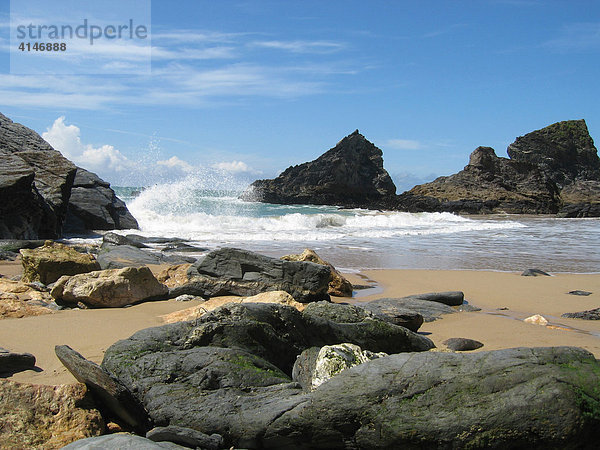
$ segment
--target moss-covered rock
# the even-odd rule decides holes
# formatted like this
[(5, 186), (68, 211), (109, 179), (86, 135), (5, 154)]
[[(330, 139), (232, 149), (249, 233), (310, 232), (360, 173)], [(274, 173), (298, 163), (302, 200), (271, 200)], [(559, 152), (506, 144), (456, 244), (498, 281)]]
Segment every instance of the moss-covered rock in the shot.
[(49, 284), (54, 282), (64, 275), (73, 275), (101, 269), (93, 255), (81, 253), (63, 244), (47, 241), (43, 246), (35, 249), (21, 249), (23, 272), (23, 281), (29, 282), (38, 281), (45, 284)]

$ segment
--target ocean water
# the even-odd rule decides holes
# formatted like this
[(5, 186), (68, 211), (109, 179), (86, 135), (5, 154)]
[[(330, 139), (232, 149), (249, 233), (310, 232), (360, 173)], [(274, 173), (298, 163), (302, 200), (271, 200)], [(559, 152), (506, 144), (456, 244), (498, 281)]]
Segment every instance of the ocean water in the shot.
[(355, 209), (349, 210), (326, 206), (294, 205), (289, 206), (247, 202), (238, 199), (239, 190), (211, 190), (182, 181), (145, 188), (114, 188), (118, 196), (123, 199), (140, 224), (141, 230), (134, 233), (150, 236), (175, 237), (189, 240), (195, 245), (211, 249), (226, 246), (248, 249), (276, 257), (310, 248), (337, 267), (350, 271), (369, 268), (460, 269), (517, 271), (535, 267), (550, 272), (600, 273), (600, 219), (561, 219), (552, 217), (503, 215), (466, 217), (445, 213), (421, 213), (381, 212)]

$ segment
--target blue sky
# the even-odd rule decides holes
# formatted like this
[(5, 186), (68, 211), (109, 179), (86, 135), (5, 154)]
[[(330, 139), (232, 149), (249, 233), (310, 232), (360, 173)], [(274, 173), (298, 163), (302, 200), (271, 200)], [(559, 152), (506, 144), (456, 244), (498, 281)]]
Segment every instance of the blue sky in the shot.
[[(493, 146), (500, 156), (506, 156), (506, 147), (517, 136), (561, 120), (585, 118), (593, 138), (600, 139), (599, 75), (600, 33), (600, 2), (571, 0), (373, 1), (180, 1), (154, 0), (152, 4), (152, 71), (148, 74), (14, 75), (9, 71), (9, 1), (0, 2), (0, 112), (46, 136), (52, 144), (80, 165), (94, 171), (115, 185), (147, 184), (189, 176), (214, 181), (214, 174), (223, 173), (222, 182), (242, 184), (257, 178), (272, 177), (290, 165), (312, 160), (356, 129), (384, 151), (385, 166), (401, 188), (460, 170), (467, 163), (470, 152), (479, 145)], [(136, 57), (116, 50), (111, 57), (125, 61)], [(56, 9), (60, 0), (46, 4)]]

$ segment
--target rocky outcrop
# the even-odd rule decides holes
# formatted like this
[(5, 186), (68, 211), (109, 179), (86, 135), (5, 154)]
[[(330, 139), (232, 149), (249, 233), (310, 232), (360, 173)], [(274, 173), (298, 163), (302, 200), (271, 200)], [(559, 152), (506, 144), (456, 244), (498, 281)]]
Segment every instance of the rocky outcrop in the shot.
[[(106, 182), (100, 180), (97, 176), (77, 167), (55, 150), (34, 131), (20, 124), (13, 122), (0, 113), (0, 239), (37, 239), (42, 238), (55, 239), (63, 235), (65, 222), (81, 224), (85, 230), (93, 229), (94, 225), (105, 224), (101, 229), (118, 228), (137, 228), (137, 224), (124, 205), (115, 195)], [(73, 193), (74, 204), (70, 202)]]
[(351, 312), (343, 319), (352, 321), (336, 322), (320, 314), (329, 305), (340, 308), (353, 307), (322, 302), (323, 307), (317, 309), (312, 303), (302, 312), (288, 306), (254, 303), (225, 305), (195, 320), (142, 330), (128, 339), (117, 342), (106, 351), (102, 366), (119, 379), (145, 407), (156, 426), (172, 425), (195, 429), (209, 435), (215, 433), (224, 436), (226, 447), (253, 448), (260, 446), (261, 437), (268, 425), (283, 413), (306, 400), (305, 394), (297, 383), (292, 383), (290, 378), (297, 355), (307, 348), (348, 342), (374, 352), (425, 351), (434, 346), (427, 338), (363, 314), (363, 318), (359, 319), (360, 310)]
[(280, 258), (283, 260), (290, 261), (309, 261), (329, 267), (331, 274), (329, 284), (328, 294), (333, 296), (346, 297), (352, 297), (353, 291), (353, 286), (340, 272), (336, 270), (334, 266), (325, 261), (317, 255), (317, 253), (310, 249), (306, 249), (300, 254), (286, 255)]
[[(121, 380), (145, 406), (156, 426), (175, 426), (223, 436), (225, 447), (246, 448), (364, 448), (517, 448), (526, 445), (533, 448), (593, 447), (599, 436), (600, 404), (597, 387), (600, 382), (600, 366), (591, 353), (578, 348), (519, 348), (470, 354), (435, 352), (400, 353), (368, 361), (342, 371), (310, 392), (289, 380), (295, 356), (309, 348), (350, 341), (366, 350), (396, 352), (398, 340), (387, 333), (403, 328), (392, 326), (384, 333), (380, 321), (370, 318), (357, 321), (360, 311), (331, 310), (326, 318), (316, 312), (326, 312), (329, 304), (310, 304), (303, 313), (284, 306), (251, 304), (225, 306), (195, 321), (144, 330), (108, 348), (102, 365)], [(336, 317), (354, 322), (333, 322), (327, 317)], [(367, 333), (356, 332), (365, 325), (371, 330)]]
[(124, 202), (117, 197), (114, 191), (110, 188), (110, 184), (101, 179), (97, 175), (78, 167), (71, 192), (69, 210), (65, 226), (65, 230), (69, 232), (84, 232), (88, 230), (139, 229), (138, 223), (127, 208)]
[(326, 266), (309, 262), (289, 261), (284, 261), (244, 250), (232, 248), (223, 248), (211, 252), (192, 265), (188, 271), (189, 283), (170, 289), (170, 296), (185, 294), (198, 295), (204, 297), (211, 297), (227, 295), (246, 296), (254, 295), (264, 292), (282, 290), (292, 295), (296, 301), (303, 303), (321, 300), (329, 300), (328, 289), (330, 277), (330, 269)]
[(305, 448), (307, 440), (331, 449), (357, 448), (365, 449), (428, 448), (558, 448), (572, 447), (593, 448), (599, 433), (597, 426), (600, 416), (598, 398), (599, 366), (593, 355), (582, 349), (563, 347), (559, 348), (524, 348), (475, 353), (404, 353), (370, 361), (344, 371), (312, 392), (304, 402), (286, 411), (270, 424), (262, 437), (261, 445), (267, 448)]
[(50, 386), (26, 384), (0, 379), (0, 447), (5, 448), (18, 449), (25, 448), (58, 449), (74, 441), (92, 436), (100, 435), (104, 430), (104, 422), (99, 412), (95, 407), (85, 386), (81, 384)]
[(51, 292), (52, 296), (62, 304), (76, 304), (80, 302), (90, 307), (120, 307), (137, 303), (147, 300), (165, 297), (168, 292), (168, 288), (158, 282), (148, 267), (130, 268), (97, 271), (71, 276), (64, 276), (58, 279)]
[[(13, 122), (0, 113), (0, 148), (7, 166), (0, 166), (0, 178), (4, 193), (0, 200), (1, 204), (16, 205), (15, 209), (8, 209), (9, 217), (0, 216), (0, 221), (4, 224), (1, 228), (6, 228), (5, 234), (0, 237), (21, 239), (56, 238), (62, 234), (62, 228), (67, 212), (70, 193), (77, 167), (55, 150), (36, 133), (27, 127)], [(9, 193), (19, 192), (19, 197), (10, 198)], [(26, 175), (26, 167), (31, 171)], [(14, 169), (17, 175), (11, 175)]]
[(597, 150), (587, 128), (586, 122), (582, 119), (559, 122), (517, 138), (513, 143), (508, 146), (507, 153), (512, 160), (530, 163), (535, 165), (552, 179), (560, 189), (577, 181), (600, 181), (600, 161), (598, 157)]
[(21, 249), (23, 272), (23, 281), (28, 282), (38, 281), (46, 285), (54, 282), (64, 275), (72, 275), (94, 271), (101, 269), (93, 255), (81, 253), (63, 244), (47, 241), (44, 246), (34, 249)]
[(600, 216), (600, 160), (584, 119), (559, 122), (517, 138), (507, 149), (510, 159), (495, 156), (494, 149), (487, 147), (479, 147), (471, 155), (469, 163), (462, 171), (450, 176), (438, 178), (432, 182), (417, 186), (398, 197), (398, 209), (413, 212), (427, 211), (431, 212), (442, 211), (461, 213), (515, 213), (540, 214), (557, 213), (563, 217), (591, 217)]
[(388, 173), (383, 167), (382, 151), (370, 142), (356, 130), (342, 140), (334, 147), (313, 161), (290, 167), (274, 180), (256, 180), (241, 197), (247, 200), (281, 204), (306, 204), (333, 205), (374, 209), (382, 208), (395, 196), (396, 188)]
[(453, 175), (438, 178), (432, 182), (417, 186), (398, 197), (399, 209), (414, 212), (446, 212), (479, 214), (492, 213), (543, 214), (558, 212), (559, 192), (554, 183), (532, 163), (514, 161), (497, 156), (491, 147), (479, 147), (471, 154), (469, 163), (463, 170)]

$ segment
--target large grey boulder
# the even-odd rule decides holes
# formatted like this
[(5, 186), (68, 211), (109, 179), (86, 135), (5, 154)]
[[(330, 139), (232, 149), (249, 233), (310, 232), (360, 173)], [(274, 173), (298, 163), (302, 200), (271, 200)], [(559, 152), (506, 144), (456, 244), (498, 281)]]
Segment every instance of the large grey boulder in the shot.
[(30, 239), (37, 238), (41, 223), (46, 217), (48, 213), (43, 199), (33, 185), (35, 173), (31, 167), (21, 158), (0, 147), (0, 238), (5, 239), (11, 238), (24, 239)]
[[(5, 229), (1, 238), (31, 239), (46, 238), (56, 238), (61, 235), (63, 223), (67, 213), (69, 197), (77, 167), (55, 150), (34, 131), (20, 124), (13, 122), (0, 113), (0, 147), (3, 163), (0, 167), (0, 194), (4, 191), (0, 202), (14, 206), (7, 216), (0, 215), (0, 230)], [(26, 173), (28, 166), (34, 176), (32, 180)], [(10, 195), (19, 194), (15, 198)]]
[(185, 285), (174, 289), (173, 295), (188, 294), (210, 297), (226, 295), (252, 296), (262, 292), (282, 290), (288, 292), (298, 301), (304, 303), (321, 300), (329, 300), (328, 292), (330, 276), (330, 271), (329, 267), (310, 262), (292, 261), (285, 261), (244, 250), (232, 248), (224, 248), (213, 251), (199, 260), (189, 268), (188, 274), (190, 281)]
[[(11, 239), (54, 239), (60, 237), (66, 229), (79, 232), (94, 229), (137, 228), (137, 223), (131, 215), (122, 201), (117, 198), (109, 185), (94, 174), (79, 168), (53, 148), (36, 132), (0, 114), (0, 238)], [(65, 221), (70, 223), (65, 229)]]
[(138, 229), (139, 225), (127, 208), (124, 202), (118, 198), (108, 182), (106, 182), (93, 173), (81, 168), (77, 168), (70, 199), (69, 212), (65, 226), (69, 232), (82, 232), (88, 230)]
[(195, 429), (209, 435), (215, 433), (222, 435), (227, 446), (235, 445), (248, 448), (260, 447), (261, 437), (268, 425), (284, 412), (303, 402), (307, 397), (300, 385), (291, 381), (292, 368), (298, 355), (307, 348), (347, 342), (354, 343), (366, 350), (388, 352), (428, 350), (434, 346), (430, 340), (404, 329), (370, 317), (353, 322), (337, 323), (325, 318), (317, 319), (315, 313), (301, 313), (294, 308), (279, 304), (227, 304), (193, 321), (177, 323), (139, 331), (128, 339), (117, 342), (106, 351), (102, 366), (119, 379), (145, 407), (156, 426), (172, 425)]
[(259, 444), (264, 448), (392, 449), (401, 448), (438, 449), (467, 448), (596, 448), (600, 433), (600, 395), (598, 391), (600, 380), (600, 366), (591, 353), (579, 348), (560, 347), (556, 348), (522, 348), (467, 354), (443, 353), (404, 353), (373, 360), (344, 371), (315, 390), (305, 400), (270, 423)]

